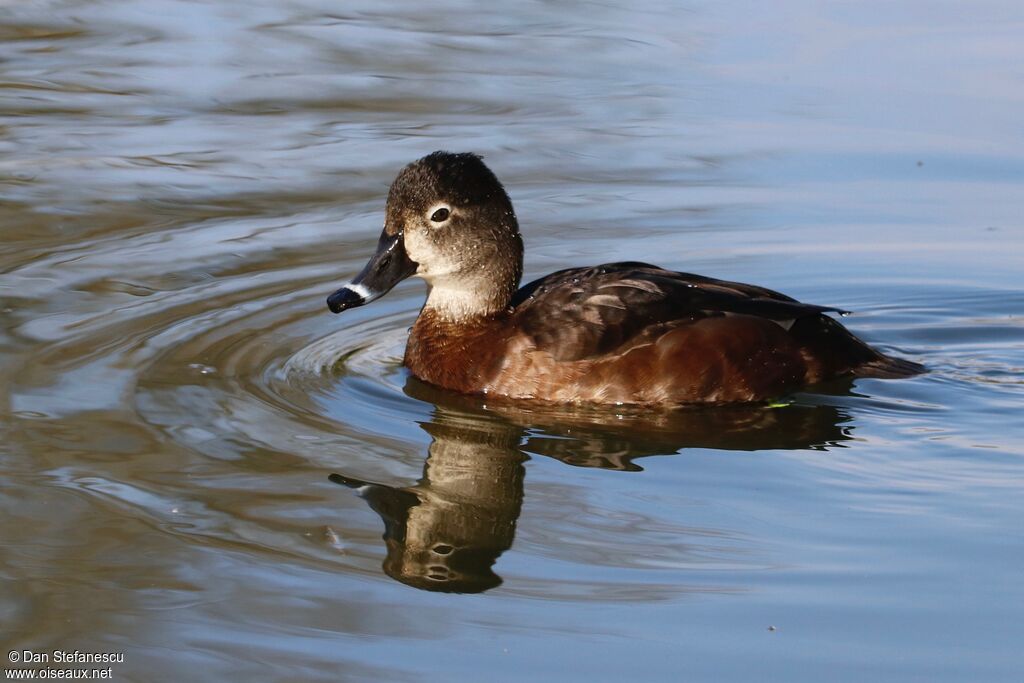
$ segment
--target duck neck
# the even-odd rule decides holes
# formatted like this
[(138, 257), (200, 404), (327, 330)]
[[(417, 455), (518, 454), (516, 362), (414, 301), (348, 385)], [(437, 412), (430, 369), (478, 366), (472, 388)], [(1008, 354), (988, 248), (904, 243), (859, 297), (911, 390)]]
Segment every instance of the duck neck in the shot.
[(507, 309), (511, 297), (509, 293), (487, 287), (486, 283), (460, 282), (456, 284), (446, 283), (431, 284), (423, 310), (424, 313), (429, 312), (435, 318), (451, 323), (470, 323), (477, 319), (490, 317)]
[(404, 363), (415, 376), (432, 384), (461, 392), (472, 393), (482, 392), (496, 371), (508, 340), (508, 324), (510, 314), (507, 308), (491, 313), (476, 312), (451, 318), (451, 310), (446, 310), (443, 315), (437, 308), (430, 306), (429, 299), (412, 327), (405, 353)]
[(484, 272), (473, 272), (427, 278), (429, 290), (423, 313), (430, 312), (434, 317), (453, 323), (467, 323), (478, 319), (492, 317), (507, 310), (518, 283), (522, 267), (500, 267)]

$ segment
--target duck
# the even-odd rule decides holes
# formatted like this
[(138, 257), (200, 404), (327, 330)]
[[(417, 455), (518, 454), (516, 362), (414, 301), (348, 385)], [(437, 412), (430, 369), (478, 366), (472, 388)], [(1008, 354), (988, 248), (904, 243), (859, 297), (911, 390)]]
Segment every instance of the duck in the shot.
[(923, 373), (923, 365), (879, 352), (855, 336), (832, 316), (848, 314), (839, 308), (804, 303), (767, 288), (665, 269), (642, 262), (619, 262), (560, 270), (522, 286), (524, 244), (511, 200), (500, 181), (477, 154), (436, 151), (404, 167), (388, 189), (384, 225), (374, 254), (356, 278), (327, 297), (328, 310), (336, 314), (380, 299), (403, 279), (415, 276), (427, 282), (427, 298), (411, 328), (403, 363), (417, 379), (449, 391), (517, 401), (654, 406), (767, 402), (839, 377), (904, 378)]

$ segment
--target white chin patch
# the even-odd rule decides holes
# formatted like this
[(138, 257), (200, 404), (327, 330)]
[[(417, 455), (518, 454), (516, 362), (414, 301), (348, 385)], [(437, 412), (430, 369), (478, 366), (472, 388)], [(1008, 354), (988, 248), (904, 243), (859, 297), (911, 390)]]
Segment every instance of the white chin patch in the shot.
[(364, 299), (368, 299), (372, 297), (370, 290), (361, 284), (350, 283), (344, 287), (346, 288), (362, 297)]

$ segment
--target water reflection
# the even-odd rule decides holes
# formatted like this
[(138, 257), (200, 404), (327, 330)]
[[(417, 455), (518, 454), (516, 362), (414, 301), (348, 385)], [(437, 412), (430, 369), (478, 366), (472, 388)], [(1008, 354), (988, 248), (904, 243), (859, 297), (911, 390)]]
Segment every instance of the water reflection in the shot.
[(414, 486), (400, 487), (377, 484), (334, 472), (329, 479), (355, 490), (384, 521), (387, 554), (382, 567), (391, 578), (417, 588), (440, 592), (479, 593), (501, 585), (502, 579), (492, 569), (499, 556), (511, 547), (524, 496), (525, 463), (531, 453), (551, 457), (570, 465), (626, 471), (642, 471), (634, 460), (646, 456), (674, 454), (689, 447), (726, 450), (825, 449), (850, 438), (849, 416), (831, 405), (745, 406), (668, 411), (612, 412), (605, 410), (506, 405), (481, 405), (478, 398), (449, 395), (411, 379), (405, 393), (436, 402), (431, 421), (420, 425), (432, 438), (421, 479)]
[(332, 481), (354, 488), (384, 520), (387, 555), (382, 568), (388, 575), (403, 583), (426, 590), (469, 593), (483, 592), (500, 584), (501, 580), (491, 569), (500, 554), (511, 546), (523, 498), (524, 462), (527, 456), (519, 449), (523, 430), (511, 425), (478, 421), (441, 420), (422, 425), (432, 438), (422, 478), (416, 485), (404, 488), (373, 484), (336, 474), (331, 475)]

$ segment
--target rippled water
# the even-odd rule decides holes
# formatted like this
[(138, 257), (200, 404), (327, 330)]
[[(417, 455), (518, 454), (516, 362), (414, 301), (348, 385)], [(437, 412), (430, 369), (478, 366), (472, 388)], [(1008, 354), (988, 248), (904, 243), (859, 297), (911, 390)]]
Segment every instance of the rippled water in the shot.
[[(7, 649), (124, 651), (114, 680), (404, 680), (433, 675), (446, 680), (1021, 680), (1024, 477), (1024, 117), (1024, 14), (1017, 3), (761, 4), (520, 4), (485, 14), (470, 3), (203, 2), (72, 0), (0, 5), (0, 390), (0, 549), (0, 641)], [(626, 258), (773, 287), (808, 301), (857, 311), (845, 323), (878, 347), (928, 364), (931, 374), (908, 381), (840, 383), (782, 406), (634, 413), (488, 405), (436, 391), (410, 378), (400, 364), (406, 332), (423, 300), (423, 284), (411, 280), (374, 305), (333, 317), (323, 297), (362, 266), (377, 240), (387, 185), (402, 165), (436, 148), (480, 151), (509, 189), (527, 240), (527, 278), (570, 266)]]

